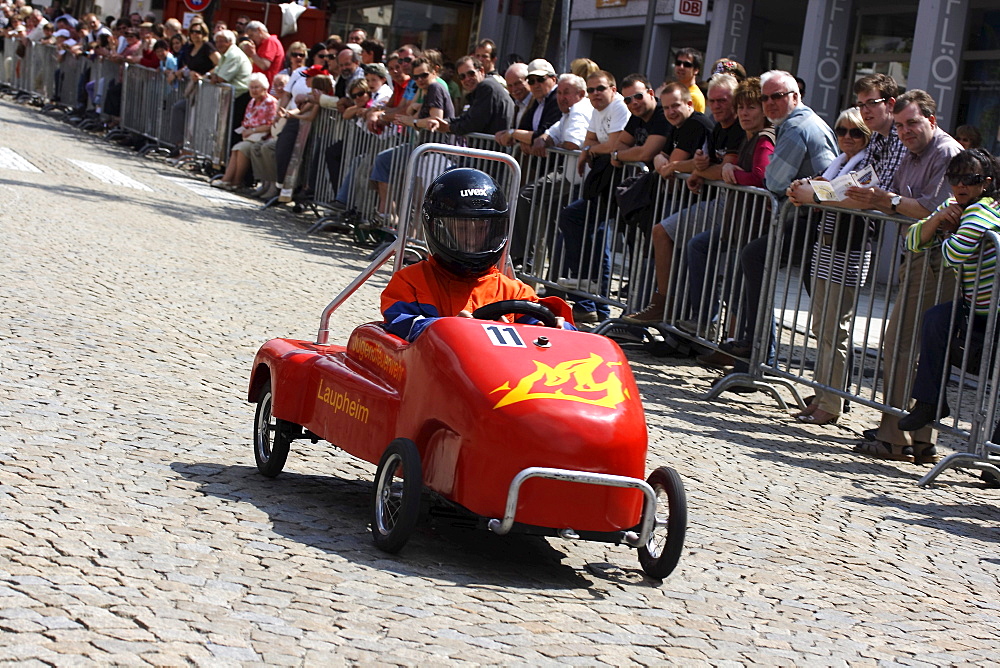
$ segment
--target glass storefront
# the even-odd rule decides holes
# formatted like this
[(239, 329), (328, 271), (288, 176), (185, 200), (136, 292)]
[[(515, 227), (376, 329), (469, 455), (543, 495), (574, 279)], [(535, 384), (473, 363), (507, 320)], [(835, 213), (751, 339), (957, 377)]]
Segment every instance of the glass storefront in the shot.
[(969, 11), (969, 30), (965, 50), (963, 55), (964, 65), (961, 81), (959, 105), (955, 126), (969, 124), (977, 127), (983, 137), (983, 147), (995, 154), (1000, 153), (1000, 10), (974, 10)]
[(425, 3), (406, 0), (398, 0), (390, 3), (354, 2), (337, 3), (333, 21), (334, 30), (346, 35), (349, 28), (364, 28), (369, 35), (381, 40), (390, 48), (409, 43), (436, 48), (443, 53), (445, 61), (453, 61), (468, 52), (474, 12), (473, 4), (443, 2)]
[(852, 76), (849, 80), (845, 100), (853, 100), (853, 82), (865, 76), (876, 73), (891, 75), (902, 90), (906, 90), (909, 70), (909, 66), (917, 15), (915, 9), (900, 9), (884, 10), (872, 8), (866, 8), (858, 12), (855, 42), (851, 70)]

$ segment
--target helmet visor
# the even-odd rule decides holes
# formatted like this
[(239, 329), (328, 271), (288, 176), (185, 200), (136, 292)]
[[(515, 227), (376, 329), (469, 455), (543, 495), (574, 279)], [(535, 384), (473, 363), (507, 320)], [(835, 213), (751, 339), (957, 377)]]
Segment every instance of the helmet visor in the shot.
[(475, 254), (500, 250), (504, 245), (507, 239), (508, 217), (501, 217), (479, 218), (443, 217), (434, 219), (433, 224), (435, 237), (445, 248), (463, 253)]

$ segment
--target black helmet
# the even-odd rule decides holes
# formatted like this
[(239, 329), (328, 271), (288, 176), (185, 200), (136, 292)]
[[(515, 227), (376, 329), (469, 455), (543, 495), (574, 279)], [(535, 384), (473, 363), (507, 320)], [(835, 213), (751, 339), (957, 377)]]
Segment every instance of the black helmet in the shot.
[(479, 276), (485, 274), (500, 259), (508, 237), (509, 211), (506, 196), (494, 180), (484, 172), (470, 168), (454, 168), (443, 173), (432, 182), (425, 195), (422, 212), (426, 241), (434, 258), (449, 270), (461, 276)]

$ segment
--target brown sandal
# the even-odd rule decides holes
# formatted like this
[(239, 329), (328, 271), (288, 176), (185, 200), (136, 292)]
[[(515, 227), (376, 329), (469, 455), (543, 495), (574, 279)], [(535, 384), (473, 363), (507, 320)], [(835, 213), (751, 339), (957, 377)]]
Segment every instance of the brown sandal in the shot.
[(913, 446), (914, 455), (913, 460), (915, 464), (935, 464), (941, 459), (937, 453), (934, 444), (918, 443)]
[(913, 463), (914, 459), (911, 446), (897, 445), (877, 440), (875, 441), (864, 441), (856, 445), (853, 449), (853, 451), (873, 458), (892, 461), (903, 461)]

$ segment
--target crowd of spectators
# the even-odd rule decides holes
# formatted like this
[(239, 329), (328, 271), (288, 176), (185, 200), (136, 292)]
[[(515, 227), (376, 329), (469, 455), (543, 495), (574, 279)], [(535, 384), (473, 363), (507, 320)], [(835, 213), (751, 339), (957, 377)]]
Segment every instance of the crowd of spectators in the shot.
[[(608, 305), (592, 298), (609, 290), (613, 245), (607, 210), (593, 203), (610, 200), (624, 164), (646, 164), (649, 181), (699, 192), (707, 180), (768, 189), (780, 203), (791, 202), (775, 258), (782, 264), (804, 257), (813, 302), (811, 328), (818, 342), (814, 380), (833, 390), (845, 390), (856, 294), (869, 278), (875, 223), (857, 215), (847, 227), (830, 211), (804, 226), (802, 211), (816, 201), (813, 183), (872, 168), (878, 183), (848, 189), (846, 199), (829, 204), (848, 210), (871, 210), (912, 220), (900, 281), (883, 342), (885, 402), (891, 406), (917, 408), (903, 420), (887, 413), (855, 451), (876, 458), (922, 462), (937, 460), (930, 422), (949, 412), (938, 400), (942, 347), (951, 339), (954, 323), (979, 328), (993, 289), (971, 275), (967, 265), (987, 231), (1000, 231), (1000, 207), (993, 197), (999, 175), (996, 159), (978, 147), (982, 139), (974, 126), (959, 126), (954, 140), (937, 125), (935, 100), (923, 90), (902, 91), (890, 76), (873, 73), (856, 81), (852, 103), (831, 126), (802, 102), (803, 81), (777, 69), (750, 78), (742, 64), (722, 58), (702, 77), (702, 54), (685, 47), (674, 52), (670, 79), (656, 85), (640, 72), (619, 76), (582, 57), (561, 73), (545, 58), (500, 57), (494, 41), (482, 39), (470, 53), (449, 64), (438, 50), (405, 43), (391, 50), (359, 28), (311, 46), (295, 41), (286, 50), (261, 22), (239, 17), (231, 28), (194, 19), (185, 30), (175, 18), (161, 23), (135, 13), (120, 19), (63, 15), (14, 2), (0, 4), (0, 35), (57, 47), (60, 52), (165, 70), (167, 81), (190, 88), (202, 79), (233, 86), (235, 140), (225, 172), (215, 185), (232, 191), (257, 184), (253, 194), (268, 200), (284, 189), (306, 187), (292, 182), (289, 166), (304, 123), (329, 108), (372, 137), (411, 128), (460, 136), (478, 133), (525, 156), (544, 156), (553, 149), (576, 152), (557, 169), (536, 173), (522, 185), (511, 254), (515, 263), (526, 262), (533, 251), (528, 217), (535, 194), (557, 180), (569, 185), (559, 191), (556, 249), (563, 271), (551, 279), (574, 300), (574, 320), (594, 324), (611, 316)], [(639, 327), (660, 323), (668, 316), (671, 262), (682, 257), (687, 274), (686, 319), (677, 326), (702, 335), (724, 325), (728, 340), (697, 359), (704, 364), (725, 369), (744, 369), (759, 327), (774, 330), (767, 316), (758, 321), (770, 244), (765, 210), (739, 209), (722, 192), (651, 225), (641, 236), (651, 246), (656, 276), (652, 288), (623, 320)], [(369, 181), (377, 192), (376, 225), (390, 225), (394, 211), (388, 183), (412, 144), (394, 146), (370, 156), (346, 155), (343, 141), (319, 148), (337, 193), (332, 207), (347, 210), (353, 188)], [(815, 426), (834, 423), (845, 409), (842, 396), (822, 387), (795, 418)], [(720, 286), (709, 276), (709, 256), (725, 237), (731, 262), (728, 286)], [(173, 144), (180, 147), (191, 96), (186, 94), (171, 108)], [(741, 297), (738, 320), (719, 323), (725, 292)], [(964, 290), (965, 304), (944, 303), (957, 277)], [(693, 216), (707, 222), (702, 232), (690, 235), (682, 227)], [(923, 381), (912, 384), (917, 368)]]

